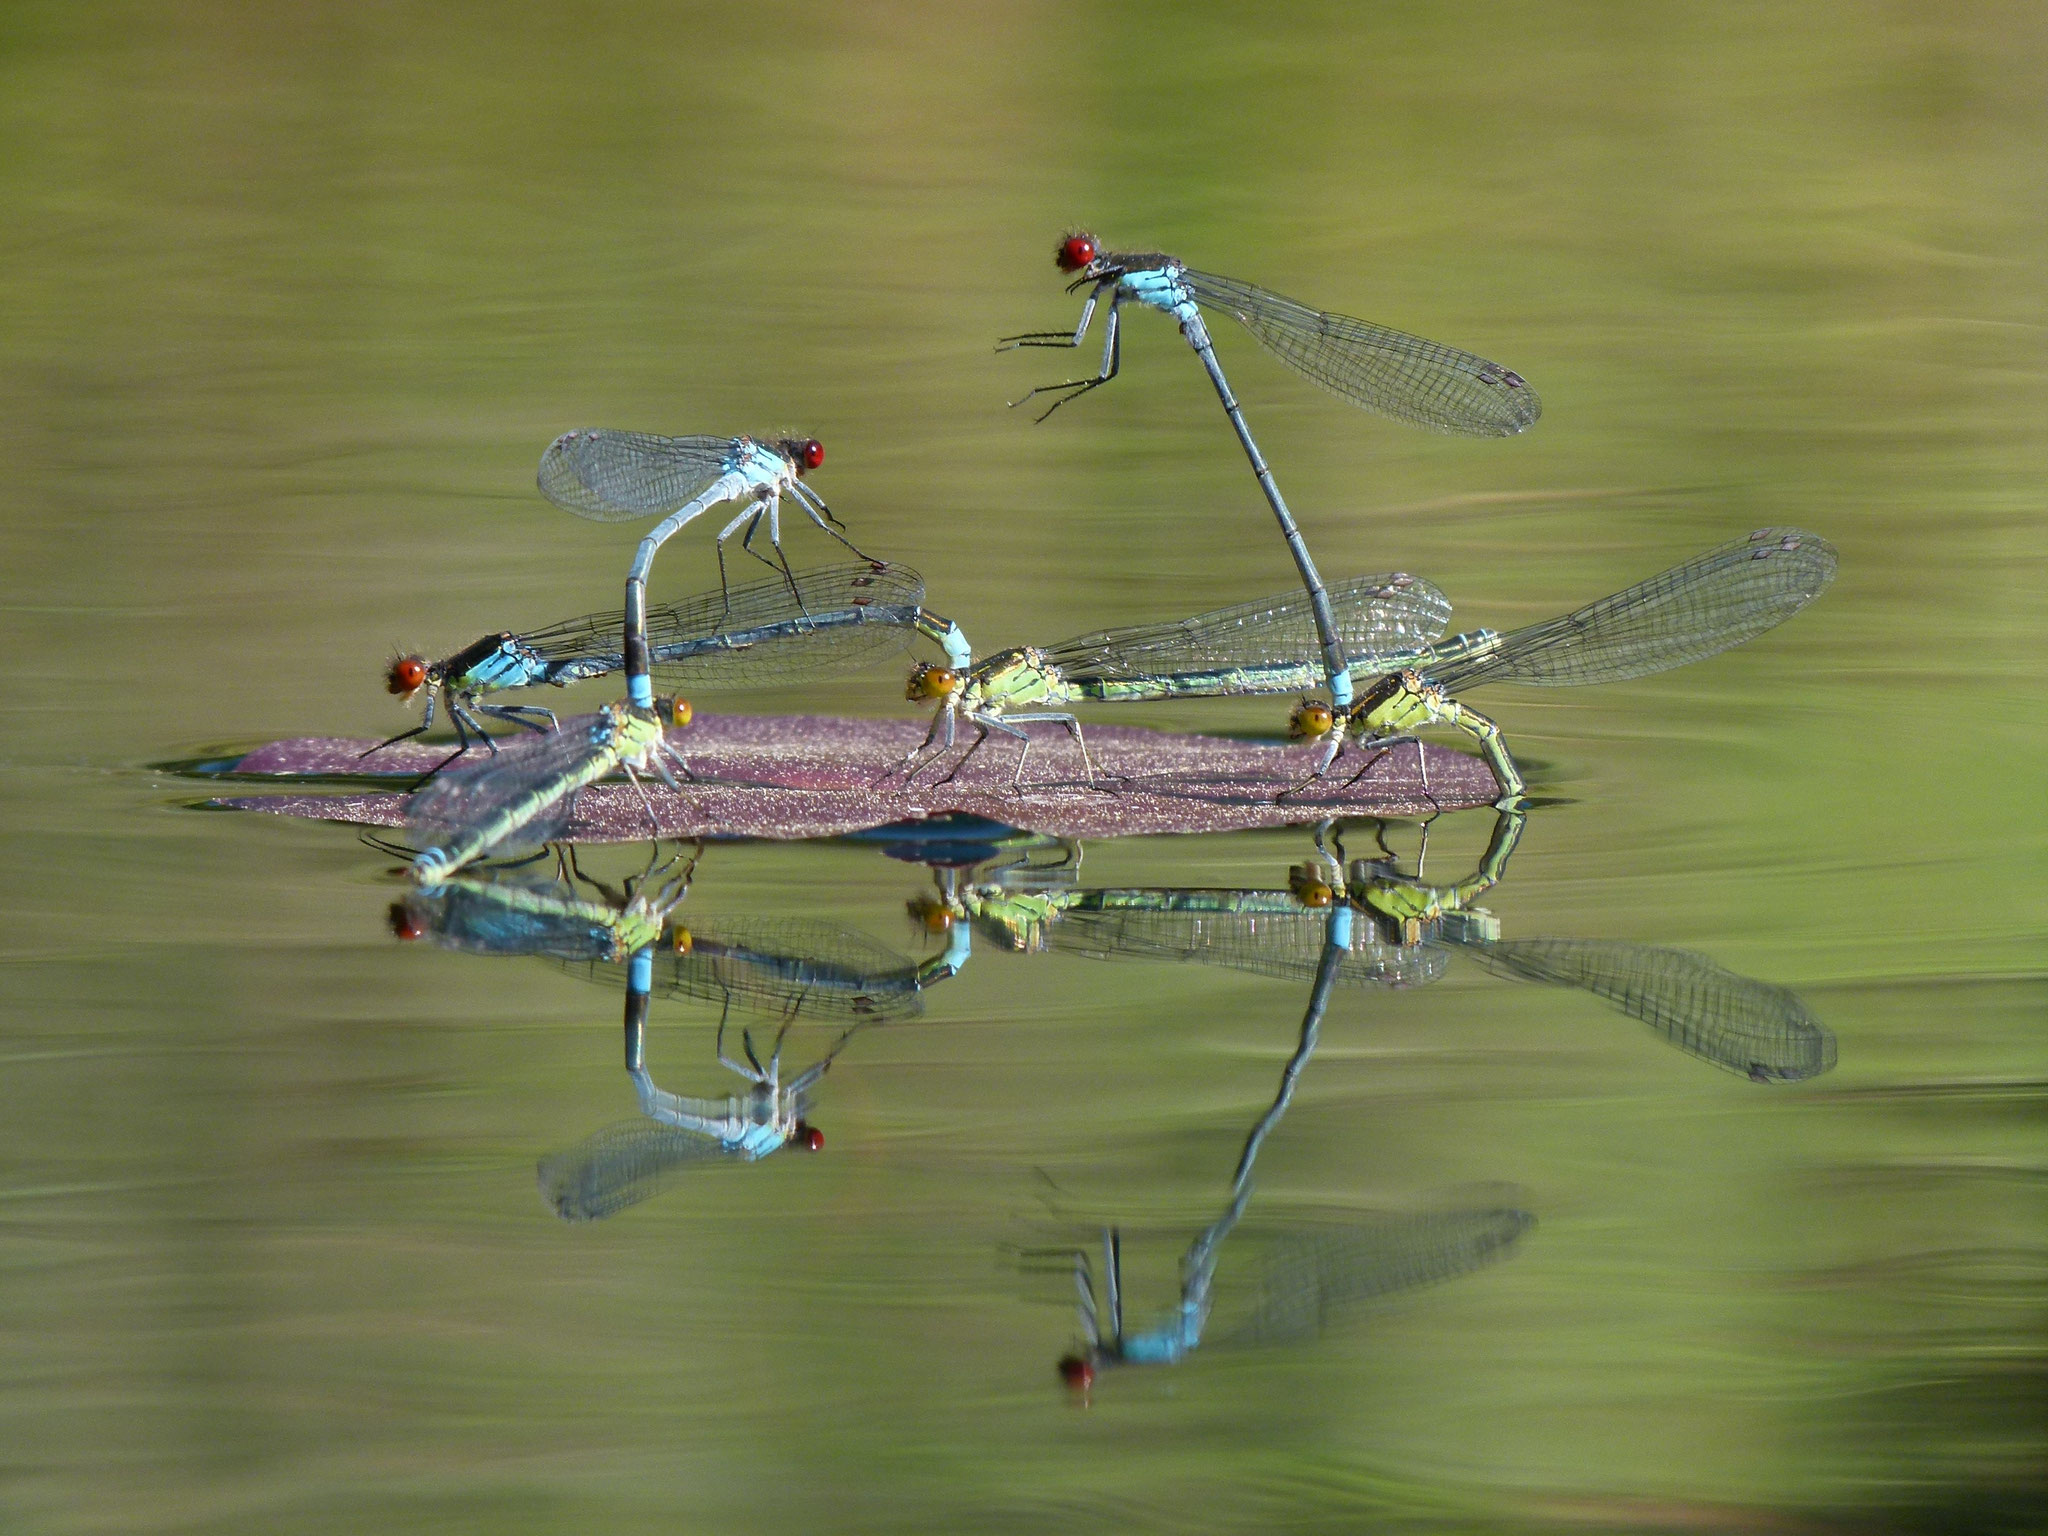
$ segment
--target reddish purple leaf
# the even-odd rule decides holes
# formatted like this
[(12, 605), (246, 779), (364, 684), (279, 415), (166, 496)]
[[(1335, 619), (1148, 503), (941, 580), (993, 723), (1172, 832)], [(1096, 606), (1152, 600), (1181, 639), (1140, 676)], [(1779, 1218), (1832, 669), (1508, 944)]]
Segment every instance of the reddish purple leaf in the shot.
[[(1084, 727), (1099, 773), (1093, 787), (1084, 782), (1080, 756), (1057, 724), (1025, 726), (1033, 741), (1021, 794), (1010, 788), (1019, 744), (994, 735), (950, 783), (936, 783), (959, 759), (959, 750), (924, 768), (906, 785), (902, 760), (923, 738), (924, 724), (915, 721), (801, 716), (704, 716), (671, 738), (700, 779), (677, 792), (652, 784), (647, 791), (664, 836), (712, 835), (786, 839), (827, 836), (958, 811), (1053, 835), (1078, 837), (1227, 830), (1293, 824), (1335, 815), (1414, 815), (1491, 803), (1499, 791), (1483, 761), (1446, 748), (1406, 744), (1372, 755), (1351, 747), (1324, 780), (1305, 783), (1321, 748), (1272, 745), (1116, 726)], [(408, 742), (362, 759), (370, 740), (307, 738), (272, 743), (241, 758), (233, 772), (288, 777), (379, 774), (413, 778), (443, 759), (446, 752)], [(236, 796), (215, 802), (228, 807), (383, 826), (404, 825), (404, 794), (370, 792), (339, 795)], [(605, 783), (581, 793), (570, 836), (591, 841), (634, 841), (652, 833), (641, 797), (626, 783)], [(1417, 766), (1427, 761), (1427, 790)]]

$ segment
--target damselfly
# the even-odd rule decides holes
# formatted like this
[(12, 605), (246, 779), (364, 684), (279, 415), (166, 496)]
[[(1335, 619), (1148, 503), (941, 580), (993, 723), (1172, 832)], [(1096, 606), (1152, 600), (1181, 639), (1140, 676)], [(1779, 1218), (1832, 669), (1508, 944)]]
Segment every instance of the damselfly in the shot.
[[(819, 1019), (882, 1022), (916, 1016), (922, 1009), (925, 991), (958, 973), (970, 954), (968, 935), (954, 934), (943, 955), (916, 962), (856, 931), (811, 919), (708, 915), (672, 925), (652, 951), (651, 987), (657, 997), (696, 1000), (780, 1020)], [(592, 980), (607, 981), (617, 975), (616, 968), (588, 965), (577, 969)]]
[(1521, 811), (1500, 811), (1483, 854), (1469, 876), (1443, 885), (1401, 873), (1382, 841), (1383, 858), (1348, 863), (1327, 822), (1317, 831), (1317, 857), (1290, 869), (1287, 888), (1083, 888), (1076, 885), (1014, 887), (1006, 874), (946, 884), (942, 902), (920, 897), (911, 910), (927, 929), (941, 929), (940, 908), (1010, 950), (1213, 965), (1288, 979), (1314, 980), (1334, 956), (1336, 983), (1401, 989), (1427, 985), (1446, 974), (1452, 953), (1464, 953), (1498, 976), (1586, 991), (1640, 1022), (1686, 1053), (1757, 1082), (1802, 1080), (1827, 1072), (1835, 1062), (1835, 1040), (1793, 991), (1731, 972), (1691, 952), (1619, 941), (1548, 938), (1502, 940), (1498, 921), (1477, 902), (1503, 878), (1527, 819)]
[(696, 860), (677, 853), (664, 860), (657, 849), (644, 870), (617, 890), (583, 875), (572, 846), (557, 849), (557, 873), (550, 879), (534, 880), (515, 873), (482, 876), (460, 873), (414, 888), (390, 908), (390, 924), (396, 937), (479, 955), (538, 957), (617, 969), (642, 951), (672, 942), (672, 913), (686, 896)]
[[(663, 520), (642, 540), (626, 579), (624, 659), (632, 702), (644, 708), (652, 704), (646, 645), (645, 585), (651, 562), (664, 541), (708, 508), (729, 500), (744, 506), (716, 537), (722, 587), (726, 585), (724, 543), (744, 526), (743, 548), (790, 576), (779, 540), (779, 499), (786, 492), (819, 528), (866, 560), (822, 499), (801, 482), (803, 474), (822, 465), (825, 450), (817, 440), (661, 436), (599, 428), (565, 432), (544, 452), (536, 479), (543, 494), (563, 509), (596, 521), (624, 521), (659, 515)], [(755, 552), (751, 543), (765, 522), (776, 557), (773, 562)]]
[[(1023, 741), (1012, 781), (1017, 789), (1032, 743), (1019, 724), (1046, 720), (1064, 724), (1080, 749), (1087, 776), (1095, 774), (1077, 719), (1060, 707), (1083, 701), (1122, 702), (1287, 692), (1314, 686), (1323, 673), (1315, 662), (1316, 622), (1305, 595), (1296, 592), (1227, 608), (1178, 622), (1093, 632), (1048, 648), (1026, 647), (999, 652), (968, 670), (925, 664), (912, 671), (905, 694), (912, 701), (933, 701), (939, 706), (910, 774), (954, 744), (958, 714), (977, 726), (976, 738), (945, 778), (954, 777), (993, 730)], [(1451, 607), (1435, 586), (1410, 575), (1367, 576), (1339, 584), (1330, 594), (1330, 610), (1345, 643), (1374, 674), (1411, 661), (1442, 635)]]
[[(1402, 951), (1455, 949), (1501, 977), (1585, 991), (1651, 1028), (1667, 1042), (1701, 1060), (1759, 1082), (1800, 1081), (1831, 1071), (1836, 1059), (1835, 1038), (1792, 990), (1734, 973), (1693, 952), (1615, 940), (1556, 938), (1503, 939), (1498, 919), (1475, 903), (1502, 878), (1525, 824), (1522, 812), (1501, 811), (1482, 859), (1469, 877), (1445, 886), (1426, 883), (1421, 858), (1414, 877), (1401, 872), (1381, 837), (1381, 859), (1350, 861), (1340, 887), (1342, 897), (1370, 921), (1381, 941)], [(1340, 843), (1333, 865), (1345, 869)]]
[(1286, 540), (1310, 598), (1333, 700), (1340, 708), (1352, 698), (1347, 654), (1312, 559), (1221, 369), (1203, 319), (1203, 305), (1230, 313), (1272, 352), (1313, 382), (1366, 409), (1436, 431), (1471, 436), (1509, 436), (1523, 431), (1538, 418), (1541, 402), (1519, 374), (1474, 355), (1346, 316), (1321, 312), (1245, 282), (1194, 270), (1166, 254), (1105, 252), (1093, 235), (1078, 231), (1063, 238), (1054, 254), (1061, 270), (1075, 275), (1068, 291), (1090, 290), (1075, 331), (1027, 333), (1003, 339), (999, 347), (1080, 347), (1100, 299), (1109, 296), (1102, 364), (1096, 376), (1033, 389), (1016, 404), (1048, 392), (1057, 396), (1040, 421), (1066, 402), (1115, 378), (1120, 362), (1120, 306), (1129, 299), (1175, 318), (1186, 340), (1200, 357)]
[[(954, 934), (944, 956), (914, 964), (847, 930), (793, 920), (741, 918), (672, 927), (626, 966), (626, 1063), (645, 1119), (603, 1129), (572, 1148), (543, 1160), (538, 1171), (542, 1193), (565, 1220), (600, 1219), (660, 1192), (670, 1174), (715, 1163), (754, 1162), (788, 1145), (817, 1152), (825, 1137), (807, 1118), (817, 1085), (854, 1032), (918, 1013), (923, 991), (956, 974), (969, 956), (967, 933)], [(718, 1060), (748, 1082), (743, 1095), (722, 1100), (686, 1098), (657, 1087), (645, 1068), (644, 1031), (650, 1000), (658, 995), (720, 1002)], [(817, 1017), (849, 1020), (826, 1056), (790, 1080), (779, 1075), (783, 1040), (792, 1024)], [(765, 1066), (743, 1030), (744, 1064), (728, 1055), (724, 1043), (728, 1016), (734, 1008), (778, 1016), (782, 1022)], [(590, 963), (591, 975), (617, 975), (618, 968)]]
[(824, 1134), (806, 1120), (817, 1085), (861, 1023), (845, 1029), (822, 1058), (785, 1081), (780, 1071), (786, 1025), (777, 1035), (764, 1065), (749, 1035), (743, 1034), (744, 1063), (726, 1054), (726, 1021), (721, 1017), (715, 1049), (720, 1063), (745, 1081), (744, 1092), (721, 1099), (688, 1097), (660, 1088), (652, 1079), (645, 1060), (645, 1032), (650, 996), (645, 969), (636, 961), (630, 971), (625, 1017), (625, 1060), (643, 1118), (602, 1128), (572, 1147), (542, 1159), (536, 1173), (543, 1199), (566, 1221), (601, 1220), (661, 1192), (671, 1173), (713, 1165), (756, 1162), (787, 1147), (816, 1152), (824, 1147)]
[[(1501, 635), (1487, 629), (1458, 635), (1399, 665), (1377, 668), (1386, 674), (1347, 709), (1334, 709), (1318, 700), (1304, 700), (1292, 714), (1290, 734), (1329, 742), (1329, 751), (1314, 777), (1326, 774), (1350, 738), (1384, 750), (1426, 725), (1447, 725), (1473, 736), (1497, 778), (1503, 808), (1520, 803), (1525, 786), (1495, 722), (1461, 704), (1453, 695), (1487, 683), (1566, 686), (1637, 679), (1706, 658), (1755, 638), (1792, 617), (1826, 589), (1836, 570), (1837, 554), (1828, 541), (1797, 529), (1769, 528), (1751, 534), (1567, 615)], [(1353, 780), (1370, 770), (1381, 754), (1377, 753)]]
[[(784, 686), (832, 675), (906, 648), (919, 633), (940, 646), (950, 666), (970, 666), (972, 650), (958, 626), (923, 609), (923, 578), (905, 565), (865, 562), (815, 568), (649, 608), (644, 618), (652, 679), (671, 692)], [(624, 614), (616, 611), (566, 620), (531, 632), (490, 634), (450, 657), (430, 663), (420, 655), (399, 656), (388, 668), (388, 688), (408, 701), (425, 691), (422, 723), (368, 750), (364, 756), (425, 732), (433, 723), (437, 698), (443, 700), (458, 737), (457, 758), (469, 750), (472, 735), (496, 752), (477, 715), (489, 716), (537, 730), (553, 729), (556, 715), (541, 706), (485, 703), (486, 697), (506, 690), (574, 682), (615, 673), (624, 666)]]
[[(1226, 1335), (1225, 1344), (1279, 1344), (1311, 1337), (1338, 1318), (1340, 1308), (1463, 1273), (1497, 1258), (1534, 1223), (1523, 1210), (1498, 1208), (1375, 1218), (1365, 1222), (1286, 1235), (1271, 1251), (1262, 1275), (1259, 1299), (1249, 1314)], [(1232, 1174), (1230, 1199), (1221, 1214), (1197, 1235), (1182, 1257), (1179, 1303), (1161, 1324), (1130, 1332), (1124, 1326), (1121, 1231), (1113, 1227), (1104, 1232), (1100, 1291), (1086, 1250), (1069, 1251), (1082, 1335), (1081, 1348), (1059, 1360), (1058, 1371), (1071, 1387), (1086, 1393), (1101, 1369), (1118, 1366), (1180, 1364), (1202, 1345), (1213, 1305), (1214, 1279), (1225, 1241), (1241, 1221), (1252, 1195), (1252, 1173), (1264, 1142), (1280, 1123), (1319, 1040), (1320, 1024), (1344, 961), (1345, 944), (1339, 936), (1349, 909), (1334, 905), (1321, 917), (1330, 935), (1315, 974), (1295, 1050), (1284, 1067), (1274, 1099), (1248, 1133)]]
[[(688, 774), (687, 764), (666, 740), (665, 725), (688, 725), (690, 706), (672, 698), (645, 709), (621, 701), (548, 735), (526, 738), (485, 762), (443, 773), (410, 800), (406, 820), (423, 845), (411, 868), (414, 881), (431, 885), (478, 858), (514, 841), (540, 845), (560, 835), (569, 825), (576, 791), (618, 769), (639, 788), (638, 772), (652, 772), (676, 788), (668, 763)], [(660, 827), (650, 806), (649, 823)]]

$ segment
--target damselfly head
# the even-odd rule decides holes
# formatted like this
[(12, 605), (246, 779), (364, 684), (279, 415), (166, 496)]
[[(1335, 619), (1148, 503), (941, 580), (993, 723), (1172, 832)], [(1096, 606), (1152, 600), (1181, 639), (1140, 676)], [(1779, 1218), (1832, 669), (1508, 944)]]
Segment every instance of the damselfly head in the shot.
[(689, 701), (678, 697), (657, 697), (654, 702), (654, 713), (658, 721), (665, 727), (681, 728), (690, 725), (693, 719), (693, 708)]
[(1313, 909), (1325, 909), (1333, 904), (1336, 895), (1321, 870), (1313, 864), (1302, 864), (1291, 868), (1289, 879), (1290, 889), (1296, 900), (1305, 907)]
[(1084, 231), (1072, 231), (1063, 237), (1055, 252), (1056, 263), (1063, 272), (1073, 273), (1083, 271), (1101, 254), (1099, 244), (1093, 235)]
[(387, 669), (387, 689), (392, 695), (409, 698), (428, 682), (431, 676), (431, 669), (422, 656), (415, 655), (404, 655), (393, 658)]
[(961, 687), (963, 680), (961, 673), (954, 669), (927, 662), (917, 664), (909, 676), (905, 697), (910, 702), (940, 701), (949, 698)]
[(1326, 737), (1336, 725), (1336, 712), (1331, 705), (1321, 700), (1305, 698), (1298, 703), (1290, 717), (1288, 731), (1289, 737), (1298, 740)]
[(404, 901), (393, 901), (388, 909), (387, 920), (393, 936), (402, 941), (415, 941), (426, 936), (428, 929)]
[(675, 954), (687, 954), (691, 951), (693, 942), (691, 934), (687, 927), (677, 923), (673, 928), (669, 937), (670, 947)]
[(926, 934), (940, 935), (952, 930), (958, 915), (944, 901), (928, 893), (911, 898), (906, 904), (908, 915)]
[(789, 1144), (801, 1150), (813, 1152), (822, 1151), (825, 1141), (823, 1131), (799, 1119), (796, 1123)]
[(784, 439), (779, 445), (786, 458), (795, 466), (799, 476), (822, 465), (825, 455), (823, 444), (814, 439)]
[(1057, 1365), (1058, 1374), (1070, 1389), (1084, 1395), (1092, 1388), (1096, 1373), (1093, 1363), (1081, 1354), (1069, 1354), (1061, 1358)]

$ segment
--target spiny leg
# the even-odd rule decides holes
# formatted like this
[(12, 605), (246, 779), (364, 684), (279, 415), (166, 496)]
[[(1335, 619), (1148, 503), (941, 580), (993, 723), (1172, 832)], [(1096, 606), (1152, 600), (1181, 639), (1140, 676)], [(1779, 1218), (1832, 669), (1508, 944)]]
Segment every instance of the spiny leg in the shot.
[(1097, 376), (1091, 379), (1065, 381), (1057, 384), (1037, 387), (1010, 404), (1013, 408), (1024, 403), (1040, 393), (1056, 393), (1060, 396), (1036, 420), (1042, 423), (1061, 406), (1110, 381), (1117, 375), (1120, 367), (1120, 310), (1121, 292), (1113, 295), (1105, 322), (1105, 345), (1102, 366)]
[(1281, 803), (1291, 796), (1302, 793), (1311, 785), (1323, 780), (1330, 770), (1341, 757), (1349, 744), (1344, 720), (1340, 717), (1332, 725), (1323, 761), (1300, 780), (1279, 792), (1275, 798), (1275, 803)]
[(661, 824), (645, 788), (631, 763), (622, 761), (619, 765), (638, 795), (654, 835), (659, 836), (661, 829)]
[(986, 741), (992, 727), (1004, 730), (1008, 734), (1022, 737), (1026, 744), (1025, 750), (1028, 755), (1029, 737), (1002, 725), (996, 717), (975, 715), (970, 717), (977, 726), (977, 736), (947, 774), (933, 783), (934, 788), (952, 782)]
[[(1374, 771), (1380, 761), (1387, 757), (1394, 747), (1403, 743), (1413, 743), (1420, 747), (1418, 739), (1411, 735), (1399, 735), (1390, 737), (1377, 737), (1361, 743), (1361, 750), (1377, 748), (1367, 762), (1340, 786), (1340, 792), (1350, 789)], [(1423, 792), (1428, 793), (1425, 775)]]
[(730, 537), (751, 519), (757, 524), (762, 513), (757, 501), (750, 503), (719, 532), (713, 542), (720, 572), (722, 608), (716, 629), (722, 629), (730, 612), (730, 589), (725, 546)]
[[(949, 703), (940, 705), (922, 743), (904, 757), (903, 764), (912, 764), (903, 777), (906, 789), (921, 770), (953, 747), (956, 739), (956, 711)], [(944, 742), (934, 750), (933, 743), (944, 725)]]
[[(724, 1044), (731, 1000), (729, 993), (724, 1001), (715, 1042), (715, 1050), (720, 1064), (751, 1082), (759, 1082), (758, 1063), (751, 1073), (746, 1066), (735, 1061), (727, 1054)], [(752, 1054), (750, 1043), (746, 1049), (751, 1060)]]
[(1085, 336), (1103, 289), (1114, 284), (1114, 279), (1098, 282), (1085, 301), (1078, 323), (1071, 335), (1063, 331), (1047, 331), (1020, 334), (999, 339), (997, 347), (998, 352), (1024, 347), (1078, 348)]
[(431, 728), (435, 713), (436, 703), (440, 689), (438, 685), (429, 689), (426, 696), (421, 723), (408, 731), (399, 734), (359, 754), (359, 759), (373, 754), (399, 742), (419, 736)]
[(754, 549), (753, 540), (763, 524), (758, 514), (749, 526), (741, 544), (745, 552), (778, 572), (799, 609), (799, 613), (806, 618), (811, 617), (779, 540), (779, 504), (771, 499), (767, 507), (767, 523), (775, 558), (771, 560)]
[(495, 743), (482, 726), (464, 706), (461, 698), (451, 693), (448, 700), (447, 712), (457, 734), (457, 749), (423, 775), (413, 786), (415, 790), (430, 781), (451, 764), (464, 757), (469, 750), (471, 733), (484, 744), (491, 756), (498, 755)]
[(790, 487), (792, 497), (822, 530), (839, 541), (860, 558), (871, 563), (879, 563), (853, 543), (845, 532), (845, 526), (818, 494), (800, 482), (793, 482)]
[[(517, 705), (486, 705), (480, 704), (476, 706), (477, 712), (543, 734), (559, 729), (557, 718), (553, 711), (541, 706)], [(547, 722), (543, 727), (527, 716), (539, 716)]]
[[(1063, 724), (1076, 743), (1082, 756), (1086, 781), (1092, 786), (1097, 772), (1088, 751), (1077, 719), (1070, 714), (1050, 712), (1009, 715), (1007, 719), (1012, 723), (1045, 722), (1057, 722)], [(1013, 781), (1013, 788), (1021, 792), (1021, 783)], [(1020, 755), (1018, 770), (1020, 775), (1024, 757)], [(1027, 740), (1027, 755), (1029, 738), (1023, 732), (1017, 732)]]

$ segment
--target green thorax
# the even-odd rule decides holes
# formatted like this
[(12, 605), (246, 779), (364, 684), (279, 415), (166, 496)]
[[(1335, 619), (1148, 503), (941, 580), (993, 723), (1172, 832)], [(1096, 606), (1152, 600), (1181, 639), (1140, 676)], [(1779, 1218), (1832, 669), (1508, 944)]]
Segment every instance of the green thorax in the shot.
[(999, 713), (1007, 709), (1043, 703), (1061, 704), (1071, 702), (1073, 697), (1060, 671), (1051, 664), (1043, 651), (1028, 646), (998, 652), (973, 669), (959, 699), (959, 707), (970, 712), (989, 710)]
[(1353, 733), (1366, 736), (1407, 733), (1431, 724), (1457, 725), (1463, 713), (1459, 704), (1446, 696), (1443, 689), (1412, 670), (1403, 670), (1387, 675), (1356, 702), (1348, 718)]
[(1041, 952), (1046, 948), (1045, 931), (1083, 894), (1075, 891), (1051, 892), (1013, 892), (996, 885), (967, 886), (959, 894), (960, 905), (977, 927), (996, 942), (1012, 950), (1022, 952)]

